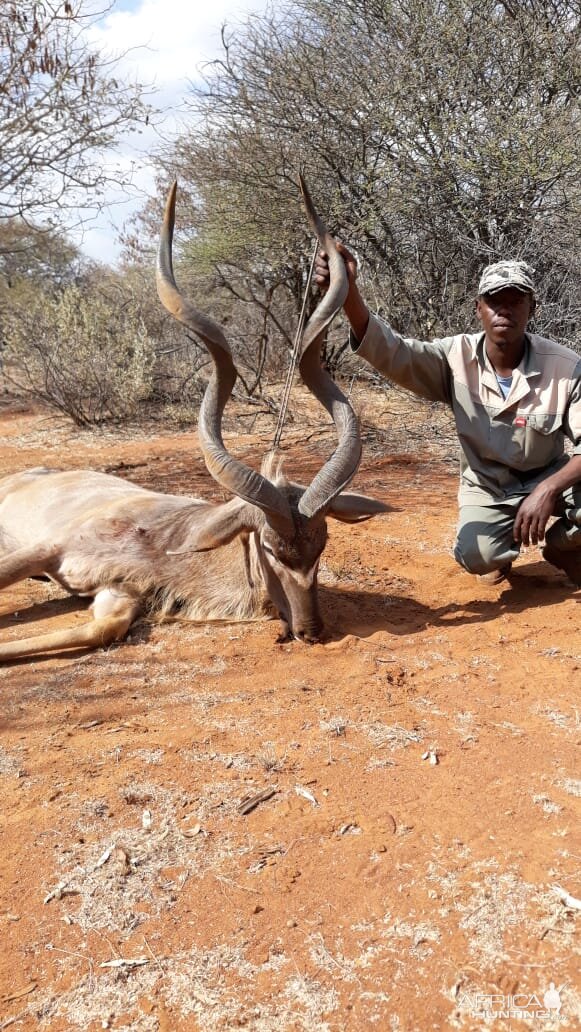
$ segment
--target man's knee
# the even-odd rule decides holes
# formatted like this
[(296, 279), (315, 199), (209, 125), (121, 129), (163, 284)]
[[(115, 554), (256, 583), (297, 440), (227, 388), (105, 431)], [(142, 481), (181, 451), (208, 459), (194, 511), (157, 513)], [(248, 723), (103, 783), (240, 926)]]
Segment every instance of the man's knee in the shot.
[(476, 526), (468, 524), (460, 528), (454, 547), (454, 556), (456, 560), (467, 572), (477, 575), (482, 575), (498, 569), (514, 561), (519, 553), (519, 547), (516, 542), (496, 539), (487, 534), (485, 526)]

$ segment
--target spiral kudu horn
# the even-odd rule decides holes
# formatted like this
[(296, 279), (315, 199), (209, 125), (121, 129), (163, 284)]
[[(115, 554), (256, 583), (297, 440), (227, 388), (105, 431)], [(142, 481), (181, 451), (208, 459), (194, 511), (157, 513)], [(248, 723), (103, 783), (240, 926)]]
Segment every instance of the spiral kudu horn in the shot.
[(304, 332), (299, 368), (303, 381), (332, 417), (339, 439), (335, 452), (316, 475), (299, 502), (299, 510), (304, 516), (311, 518), (325, 512), (333, 500), (349, 483), (357, 471), (361, 457), (361, 442), (358, 420), (348, 400), (331, 377), (321, 366), (321, 349), (328, 327), (343, 305), (348, 292), (348, 279), (345, 264), (334, 239), (315, 209), (305, 181), (300, 174), (300, 185), (305, 207), (310, 224), (328, 258), (331, 284), (311, 316)]
[(200, 444), (208, 470), (213, 478), (226, 489), (261, 509), (272, 523), (293, 526), (287, 498), (269, 480), (229, 454), (222, 439), (221, 425), (224, 408), (232, 392), (237, 376), (229, 345), (222, 329), (216, 322), (196, 309), (192, 303), (185, 299), (177, 287), (173, 273), (172, 250), (177, 185), (174, 181), (168, 195), (158, 249), (156, 276), (158, 294), (163, 305), (174, 317), (195, 333), (208, 349), (214, 364), (214, 369), (206, 389), (200, 410), (198, 428)]

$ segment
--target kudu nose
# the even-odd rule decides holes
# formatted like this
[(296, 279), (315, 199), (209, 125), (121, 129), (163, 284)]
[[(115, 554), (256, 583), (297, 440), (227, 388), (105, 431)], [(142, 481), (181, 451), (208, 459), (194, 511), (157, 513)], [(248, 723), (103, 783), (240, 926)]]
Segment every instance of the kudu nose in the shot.
[(316, 643), (320, 640), (317, 636), (309, 635), (302, 631), (299, 631), (294, 634), (295, 639), (305, 644), (312, 644)]
[(320, 643), (324, 627), (322, 623), (316, 622), (318, 623), (305, 628), (298, 629), (294, 631), (294, 637), (302, 642), (306, 644), (311, 644)]

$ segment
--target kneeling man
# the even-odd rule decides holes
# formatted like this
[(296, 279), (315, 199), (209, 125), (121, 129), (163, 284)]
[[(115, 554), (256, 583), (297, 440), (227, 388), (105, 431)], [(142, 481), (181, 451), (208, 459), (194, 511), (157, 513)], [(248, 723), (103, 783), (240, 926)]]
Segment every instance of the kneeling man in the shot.
[[(501, 261), (485, 268), (479, 281), (476, 309), (483, 332), (460, 334), (428, 342), (403, 337), (368, 310), (356, 283), (357, 262), (348, 250), (340, 245), (351, 285), (344, 307), (351, 329), (351, 344), (355, 352), (399, 385), (424, 398), (447, 403), (453, 411), (461, 449), (460, 516), (454, 555), (459, 564), (488, 583), (498, 583), (507, 577), (522, 545), (544, 542), (543, 557), (564, 572), (576, 586), (581, 586), (581, 357), (571, 349), (527, 331), (527, 324), (535, 309), (535, 291), (531, 269), (522, 261)], [(315, 280), (324, 290), (328, 281), (327, 257), (322, 251), (317, 259)], [(572, 458), (565, 453), (565, 437), (574, 445)], [(546, 531), (550, 516), (559, 517)]]

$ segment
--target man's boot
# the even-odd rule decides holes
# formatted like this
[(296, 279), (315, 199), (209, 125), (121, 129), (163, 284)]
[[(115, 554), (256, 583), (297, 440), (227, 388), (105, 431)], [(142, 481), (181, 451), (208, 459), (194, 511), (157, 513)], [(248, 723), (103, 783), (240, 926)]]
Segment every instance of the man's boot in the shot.
[(552, 565), (565, 572), (571, 582), (577, 587), (581, 587), (581, 551), (578, 549), (567, 551), (557, 548), (554, 544), (548, 543), (542, 551), (543, 558)]
[(488, 586), (494, 586), (501, 583), (509, 577), (512, 567), (512, 563), (510, 562), (497, 569), (482, 575), (478, 575), (478, 581)]

